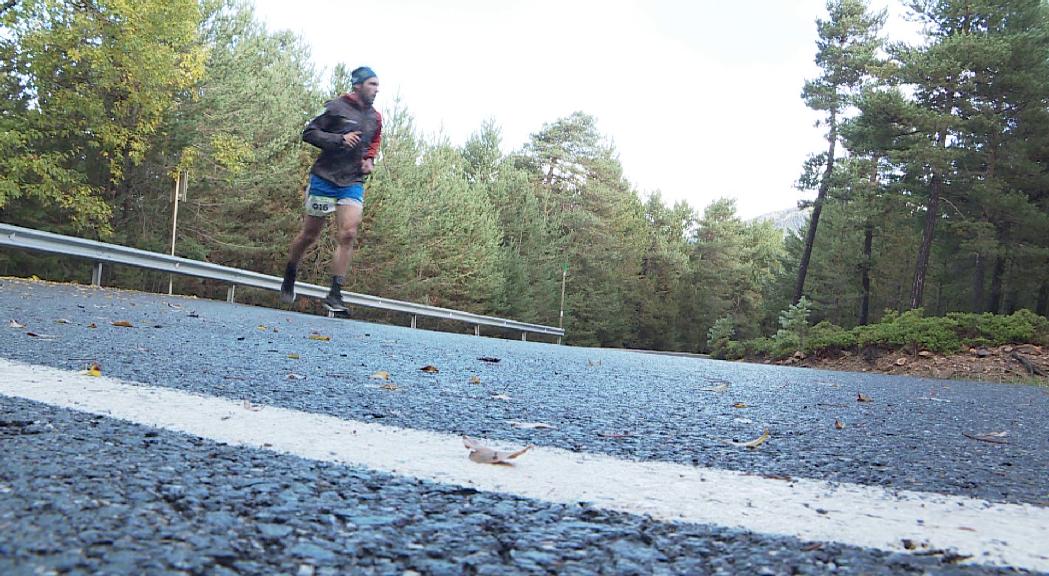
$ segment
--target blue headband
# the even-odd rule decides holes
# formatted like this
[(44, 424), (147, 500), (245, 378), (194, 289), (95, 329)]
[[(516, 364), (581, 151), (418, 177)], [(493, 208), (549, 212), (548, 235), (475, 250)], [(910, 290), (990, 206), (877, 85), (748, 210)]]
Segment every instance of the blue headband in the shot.
[(366, 66), (362, 66), (357, 68), (351, 72), (351, 83), (354, 85), (360, 84), (369, 79), (377, 76), (375, 72), (370, 68)]

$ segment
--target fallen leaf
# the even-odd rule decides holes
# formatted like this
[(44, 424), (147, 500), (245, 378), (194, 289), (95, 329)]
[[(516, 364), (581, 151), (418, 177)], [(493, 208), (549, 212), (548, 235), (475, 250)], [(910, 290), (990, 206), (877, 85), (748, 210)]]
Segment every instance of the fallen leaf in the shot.
[(386, 371), (377, 371), (369, 377), (373, 379), (389, 380), (390, 374)]
[(599, 366), (603, 365), (601, 360), (596, 361), (592, 361), (588, 359), (588, 366), (591, 367)]
[(257, 330), (262, 331), (267, 331), (268, 329), (269, 328), (265, 325), (258, 325), (257, 328)]
[(60, 318), (53, 321), (57, 324), (69, 324), (71, 323), (68, 319)]
[(305, 377), (307, 376), (292, 372), (287, 375), (287, 379), (292, 380), (303, 380), (307, 378)]
[(729, 383), (722, 383), (715, 386), (707, 387), (699, 390), (705, 392), (717, 393), (721, 393), (727, 391), (730, 387)]
[(491, 396), (491, 399), (496, 400), (502, 400), (507, 401), (511, 400), (511, 396), (504, 394), (497, 394)]
[(244, 400), (243, 405), (244, 409), (255, 412), (260, 411), (263, 407), (254, 405), (250, 400)]
[(473, 384), (477, 385), (481, 384), (481, 380), (478, 376), (474, 375), (470, 377), (469, 384)]
[(307, 337), (312, 340), (321, 341), (330, 341), (331, 337), (314, 332)]
[(92, 322), (86, 327), (92, 329), (96, 329), (97, 327), (96, 323)]
[(873, 401), (871, 397), (862, 393), (858, 393), (857, 396), (857, 401), (860, 402), (871, 402)]
[(34, 281), (38, 281), (41, 279), (36, 275), (35, 274), (31, 276), (30, 279)]
[(382, 385), (381, 388), (388, 391), (395, 391), (399, 390), (399, 388), (395, 383), (391, 382), (387, 382), (387, 383)]
[(436, 366), (432, 365), (427, 365), (421, 368), (420, 369), (420, 370), (428, 373), (437, 373), (440, 371), (439, 370)]
[(463, 439), (464, 445), (470, 452), (468, 457), (472, 461), (479, 463), (506, 465), (512, 465), (513, 463), (509, 461), (517, 458), (534, 447), (530, 444), (519, 450), (512, 452), (503, 452), (497, 451), (482, 444), (478, 441), (464, 434)]
[(765, 428), (762, 434), (757, 438), (751, 441), (744, 443), (743, 446), (744, 447), (751, 449), (757, 448), (764, 443), (770, 438), (770, 434), (768, 428)]
[(86, 375), (94, 377), (101, 377), (101, 365), (97, 362), (92, 362), (85, 372)]
[(991, 432), (979, 434), (969, 434), (963, 432), (963, 435), (968, 438), (979, 441), (997, 444), (1008, 444), (1008, 441), (1003, 438), (1007, 435), (1007, 432)]
[(544, 429), (554, 429), (555, 427), (549, 424), (537, 422), (508, 421), (512, 427), (520, 429), (533, 429), (537, 430)]
[(300, 359), (300, 355), (296, 353), (290, 353), (286, 356), (290, 359), (296, 360)]
[(801, 551), (808, 552), (818, 550), (822, 548), (822, 543), (811, 543), (801, 548)]
[(33, 332), (26, 332), (26, 335), (30, 337), (40, 337), (42, 336), (38, 334)]
[(501, 361), (499, 358), (491, 357), (480, 357), (479, 360), (483, 362), (493, 363), (497, 363)]
[(834, 428), (840, 430), (844, 428), (845, 427), (844, 423), (837, 419), (835, 419), (834, 426)]
[(131, 322), (124, 320), (120, 320), (122, 321), (118, 321), (112, 322), (112, 326), (119, 327), (124, 327), (129, 328), (133, 327), (132, 323), (129, 323)]
[(729, 440), (723, 440), (724, 443), (733, 446), (751, 449), (757, 448), (771, 438), (768, 428), (765, 428), (762, 434), (756, 439), (746, 442), (737, 442)]
[(21, 329), (26, 327), (26, 326), (13, 319), (9, 321), (9, 326), (10, 328)]
[(745, 403), (743, 402), (737, 402), (732, 405), (733, 408), (742, 409), (750, 407)]

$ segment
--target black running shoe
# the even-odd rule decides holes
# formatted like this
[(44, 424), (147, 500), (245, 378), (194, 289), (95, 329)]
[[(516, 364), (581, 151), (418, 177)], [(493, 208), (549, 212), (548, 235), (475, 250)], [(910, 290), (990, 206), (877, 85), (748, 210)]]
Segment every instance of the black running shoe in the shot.
[(331, 311), (336, 312), (345, 312), (347, 309), (342, 298), (341, 291), (332, 291), (322, 300), (322, 304)]
[(295, 289), (296, 275), (293, 273), (289, 274), (286, 271), (281, 287), (280, 301), (286, 304), (290, 304), (294, 302), (296, 296), (295, 293)]

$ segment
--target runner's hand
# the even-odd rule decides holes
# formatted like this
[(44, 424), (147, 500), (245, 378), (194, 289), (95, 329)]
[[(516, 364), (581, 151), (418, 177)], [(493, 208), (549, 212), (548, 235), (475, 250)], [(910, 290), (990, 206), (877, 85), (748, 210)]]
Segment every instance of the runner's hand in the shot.
[(374, 167), (374, 163), (372, 158), (367, 158), (363, 160), (362, 159), (361, 168), (363, 174), (369, 174), (373, 171)]
[(360, 142), (361, 132), (359, 131), (353, 131), (343, 135), (343, 142), (348, 146), (352, 148), (356, 146)]

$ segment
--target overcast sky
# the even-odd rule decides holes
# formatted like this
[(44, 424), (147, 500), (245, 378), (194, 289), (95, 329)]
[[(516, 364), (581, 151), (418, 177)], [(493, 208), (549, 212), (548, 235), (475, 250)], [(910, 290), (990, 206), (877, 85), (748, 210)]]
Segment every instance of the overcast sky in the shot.
[[(699, 211), (718, 197), (736, 198), (740, 216), (747, 217), (794, 206), (805, 194), (793, 188), (807, 154), (826, 147), (820, 130), (812, 126), (817, 117), (799, 99), (804, 80), (815, 76), (815, 20), (826, 15), (824, 0), (740, 0), (736, 2), (672, 0), (385, 0), (368, 3), (337, 0), (255, 0), (257, 14), (271, 30), (290, 29), (310, 44), (315, 65), (328, 72), (338, 63), (372, 66), (382, 83), (376, 106), (384, 110), (398, 94), (426, 135), (442, 134), (458, 146), (489, 117), (502, 128), (504, 152), (517, 149), (545, 124), (580, 110), (597, 117), (599, 130), (615, 143), (627, 177), (643, 194), (659, 189), (667, 201), (685, 200)], [(890, 9), (886, 34), (893, 39), (912, 41), (917, 33), (897, 0), (872, 0), (872, 6)]]

